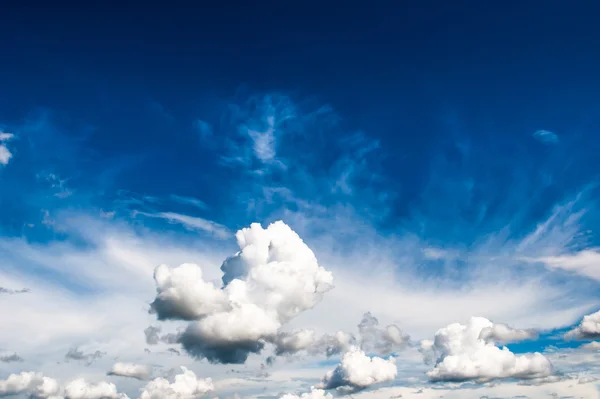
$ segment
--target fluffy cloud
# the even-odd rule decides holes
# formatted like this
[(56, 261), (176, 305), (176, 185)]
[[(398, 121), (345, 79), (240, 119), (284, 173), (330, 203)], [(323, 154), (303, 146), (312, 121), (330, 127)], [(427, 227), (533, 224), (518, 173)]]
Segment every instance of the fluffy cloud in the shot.
[(150, 374), (151, 370), (148, 366), (138, 364), (117, 362), (113, 365), (111, 369), (108, 373), (108, 375), (112, 375), (126, 377), (134, 378), (140, 380), (144, 380), (148, 378)]
[(581, 348), (587, 350), (591, 350), (595, 351), (600, 350), (600, 342), (596, 341), (593, 341), (582, 345)]
[(14, 136), (13, 134), (7, 133), (0, 131), (0, 165), (7, 165), (11, 158), (12, 158), (12, 154), (4, 143), (5, 142), (13, 138)]
[(302, 393), (301, 395), (287, 394), (280, 397), (280, 399), (333, 399), (332, 395), (321, 389), (311, 389), (311, 391), (307, 393)]
[(35, 398), (45, 398), (43, 399), (54, 397), (59, 393), (60, 389), (59, 385), (56, 380), (44, 376), (40, 373), (30, 372), (22, 372), (18, 374), (10, 374), (6, 380), (0, 380), (0, 397), (16, 395), (28, 395)]
[(193, 399), (198, 398), (215, 389), (210, 378), (204, 379), (198, 379), (194, 372), (182, 366), (182, 373), (175, 376), (173, 384), (164, 378), (156, 378), (150, 381), (143, 389), (139, 399)]
[(270, 225), (265, 229), (256, 223), (237, 232), (236, 237), (240, 251), (225, 261), (221, 267), (223, 287), (204, 280), (202, 269), (197, 265), (185, 264), (173, 269), (165, 265), (158, 266), (155, 272), (157, 295), (151, 306), (159, 320), (174, 319), (193, 321), (178, 339), (189, 353), (200, 358), (207, 358), (210, 362), (244, 363), (251, 352), (260, 352), (266, 340), (274, 340), (281, 326), (302, 312), (315, 306), (322, 298), (324, 293), (333, 288), (333, 275), (319, 265), (313, 252), (292, 229), (280, 221)]
[[(531, 379), (545, 377), (551, 375), (553, 370), (551, 362), (540, 353), (516, 355), (505, 347), (501, 348), (497, 347), (489, 338), (495, 335), (505, 338), (513, 338), (519, 334), (506, 327), (495, 329), (494, 324), (485, 318), (477, 317), (472, 317), (466, 325), (455, 323), (439, 330), (435, 335), (434, 341), (424, 341), (421, 346), (427, 358), (438, 358), (435, 367), (426, 374), (432, 381), (491, 380), (501, 378)], [(487, 339), (482, 338), (482, 333)]]
[(502, 343), (518, 342), (529, 339), (535, 339), (538, 335), (536, 331), (532, 330), (527, 330), (515, 329), (507, 325), (498, 323), (482, 329), (479, 338), (488, 341)]
[(579, 325), (570, 331), (565, 334), (565, 338), (570, 339), (596, 339), (600, 338), (600, 311), (599, 311), (592, 314), (584, 316), (583, 319)]
[(341, 387), (346, 387), (356, 389), (361, 389), (382, 382), (392, 380), (396, 377), (398, 372), (394, 358), (385, 359), (377, 357), (369, 357), (361, 350), (356, 347), (354, 347), (344, 354), (341, 361), (336, 368), (327, 372), (318, 388), (331, 389)]
[(117, 392), (116, 384), (109, 383), (102, 381), (98, 383), (91, 383), (82, 378), (79, 378), (72, 381), (66, 385), (64, 395), (66, 399), (128, 399), (127, 395)]

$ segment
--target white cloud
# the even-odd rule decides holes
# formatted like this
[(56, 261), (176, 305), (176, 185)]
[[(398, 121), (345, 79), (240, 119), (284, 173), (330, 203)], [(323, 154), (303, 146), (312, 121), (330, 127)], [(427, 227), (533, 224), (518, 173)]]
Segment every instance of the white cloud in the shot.
[(231, 232), (224, 226), (215, 222), (202, 218), (171, 212), (162, 212), (152, 213), (139, 211), (135, 211), (133, 215), (142, 215), (147, 217), (163, 219), (171, 223), (178, 223), (191, 230), (200, 230), (214, 235), (216, 238), (225, 239), (231, 237)]
[(354, 347), (344, 354), (340, 363), (335, 369), (329, 371), (324, 377), (321, 384), (317, 387), (328, 389), (343, 387), (359, 389), (365, 388), (375, 384), (387, 381), (392, 380), (396, 377), (398, 373), (396, 363), (394, 358), (385, 359), (377, 357), (369, 357), (362, 351), (356, 347)]
[(0, 397), (24, 394), (37, 398), (49, 398), (57, 395), (60, 390), (58, 383), (54, 380), (45, 376), (41, 373), (29, 372), (22, 372), (18, 374), (10, 374), (6, 380), (0, 380)]
[(324, 390), (320, 389), (316, 389), (312, 388), (310, 392), (306, 393), (302, 393), (301, 395), (287, 394), (280, 397), (280, 399), (333, 399), (332, 395)]
[(551, 375), (553, 371), (552, 364), (546, 357), (539, 353), (516, 355), (505, 347), (499, 348), (494, 343), (481, 338), (482, 332), (487, 328), (493, 328), (493, 323), (483, 317), (472, 317), (466, 325), (454, 323), (438, 331), (432, 344), (426, 341), (421, 348), (425, 350), (429, 349), (433, 351), (437, 361), (435, 367), (426, 374), (432, 381), (453, 381), (476, 380), (482, 381), (503, 378), (529, 379), (545, 377)]
[(129, 363), (118, 362), (113, 365), (111, 369), (108, 373), (108, 375), (127, 377), (134, 378), (139, 380), (143, 380), (147, 379), (150, 375), (151, 371), (150, 367), (141, 364)]
[(583, 319), (579, 325), (570, 331), (565, 334), (565, 338), (570, 339), (596, 339), (600, 338), (600, 311), (584, 316)]
[(587, 350), (596, 351), (600, 351), (600, 342), (596, 341), (594, 341), (581, 345), (581, 348)]
[(7, 165), (12, 157), (13, 155), (4, 143), (4, 142), (9, 140), (13, 138), (15, 136), (12, 134), (0, 131), (0, 165)]
[(530, 262), (540, 262), (550, 268), (562, 269), (568, 271), (600, 281), (600, 252), (596, 249), (587, 249), (571, 254), (539, 257), (535, 258), (523, 258), (523, 260)]
[(208, 378), (199, 380), (194, 372), (184, 367), (181, 367), (182, 373), (174, 376), (174, 382), (170, 383), (169, 380), (160, 377), (152, 380), (142, 389), (140, 399), (195, 399), (203, 396), (214, 389), (212, 379)]
[(263, 348), (263, 340), (273, 340), (280, 327), (303, 311), (311, 308), (319, 302), (324, 294), (334, 286), (332, 274), (319, 265), (314, 254), (298, 235), (283, 222), (275, 222), (264, 229), (257, 223), (237, 232), (236, 236), (240, 251), (225, 261), (221, 268), (224, 273), (222, 279), (224, 285), (222, 289), (204, 281), (201, 269), (195, 265), (183, 265), (174, 269), (159, 265), (155, 274), (158, 294), (152, 306), (159, 319), (197, 320), (189, 325), (180, 340), (186, 350), (196, 356), (227, 363), (244, 363), (249, 353), (258, 352)]
[(201, 200), (197, 198), (186, 196), (182, 196), (173, 194), (169, 196), (172, 200), (181, 204), (191, 205), (197, 208), (204, 210), (208, 209), (208, 205), (204, 202)]
[(128, 399), (128, 396), (122, 393), (117, 392), (115, 384), (102, 381), (97, 383), (92, 383), (87, 381), (83, 378), (78, 378), (68, 383), (65, 388), (64, 393), (65, 399)]

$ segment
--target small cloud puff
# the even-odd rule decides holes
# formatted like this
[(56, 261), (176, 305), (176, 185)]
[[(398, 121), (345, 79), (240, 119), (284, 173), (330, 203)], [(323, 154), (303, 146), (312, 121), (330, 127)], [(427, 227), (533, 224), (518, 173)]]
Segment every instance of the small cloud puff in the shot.
[(140, 380), (146, 380), (150, 375), (151, 371), (149, 367), (145, 365), (136, 364), (132, 363), (126, 363), (118, 362), (113, 365), (111, 369), (107, 374), (110, 375), (126, 377), (132, 378)]
[(479, 317), (472, 317), (466, 325), (455, 323), (441, 329), (436, 333), (434, 341), (422, 341), (421, 346), (426, 362), (436, 358), (435, 367), (426, 374), (433, 381), (461, 381), (472, 380), (485, 381), (504, 378), (527, 379), (543, 378), (551, 375), (553, 371), (552, 365), (546, 357), (539, 353), (516, 355), (506, 347), (500, 348), (495, 345), (495, 339), (513, 341), (528, 338), (532, 335), (523, 330), (514, 330), (507, 326), (501, 325), (497, 327), (487, 319)]
[(7, 165), (12, 157), (13, 155), (9, 150), (6, 145), (5, 142), (11, 140), (14, 136), (13, 134), (0, 131), (0, 165)]
[(396, 377), (398, 372), (394, 358), (385, 359), (377, 357), (370, 357), (357, 347), (354, 347), (344, 354), (341, 361), (336, 368), (327, 372), (318, 388), (331, 389), (343, 387), (353, 389), (362, 389), (381, 382), (392, 380)]
[(550, 131), (546, 130), (539, 130), (535, 132), (534, 131), (533, 137), (543, 143), (548, 144), (555, 144), (559, 142), (559, 136), (554, 133)]

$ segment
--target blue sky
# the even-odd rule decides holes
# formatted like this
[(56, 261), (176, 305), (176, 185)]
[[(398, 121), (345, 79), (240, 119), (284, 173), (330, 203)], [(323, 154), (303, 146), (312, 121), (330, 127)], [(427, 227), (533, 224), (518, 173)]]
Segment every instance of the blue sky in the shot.
[[(277, 334), (312, 328), (317, 334), (354, 333), (365, 311), (373, 313), (383, 326), (395, 325), (411, 338), (394, 352), (398, 374), (381, 385), (390, 395), (424, 388), (427, 395), (479, 394), (539, 396), (544, 390), (568, 392), (571, 379), (581, 381), (581, 396), (597, 394), (595, 352), (587, 349), (600, 333), (563, 337), (600, 308), (599, 195), (600, 149), (599, 57), (594, 52), (600, 32), (594, 17), (598, 8), (588, 2), (531, 2), (494, 7), (480, 2), (358, 5), (267, 3), (257, 6), (228, 3), (188, 8), (171, 5), (120, 6), (8, 5), (0, 24), (0, 51), (6, 58), (0, 67), (0, 282), (0, 316), (13, 326), (0, 335), (0, 355), (17, 353), (23, 362), (0, 361), (0, 380), (12, 373), (39, 371), (65, 384), (76, 377), (109, 381), (131, 397), (138, 397), (137, 381), (105, 375), (112, 359), (150, 366), (154, 377), (166, 376), (181, 365), (217, 382), (216, 395), (251, 397), (310, 392), (327, 370), (342, 362), (345, 350), (325, 358), (312, 347), (267, 364), (273, 346), (284, 345), (267, 333), (259, 339), (262, 351), (252, 351), (243, 365), (220, 364), (177, 343), (159, 342), (159, 350), (144, 340), (143, 330), (152, 324), (173, 335), (192, 324), (180, 319), (161, 322), (147, 310), (162, 293), (153, 271), (160, 264), (199, 263), (205, 280), (220, 284), (222, 263), (244, 247), (234, 233), (256, 222), (266, 226), (280, 219), (300, 236), (334, 278), (334, 287), (290, 320), (279, 315)], [(420, 341), (433, 339), (446, 326), (460, 322), (467, 330), (480, 328), (473, 315), (535, 335), (507, 344), (514, 357), (539, 352), (554, 365), (552, 374), (527, 374), (525, 386), (521, 373), (492, 377), (504, 386), (497, 389), (474, 377), (466, 379), (447, 370), (443, 359), (465, 355), (436, 348), (437, 364), (423, 364)], [(73, 348), (106, 354), (79, 369), (63, 355)], [(380, 342), (361, 347), (370, 357), (382, 355)], [(38, 331), (30, 344), (20, 338), (22, 328)], [(282, 254), (296, 248), (294, 238), (272, 228), (288, 240)], [(356, 395), (379, 397), (375, 388), (369, 387)], [(441, 383), (427, 373), (432, 370), (447, 377)], [(485, 365), (494, 364), (493, 354), (482, 358)]]

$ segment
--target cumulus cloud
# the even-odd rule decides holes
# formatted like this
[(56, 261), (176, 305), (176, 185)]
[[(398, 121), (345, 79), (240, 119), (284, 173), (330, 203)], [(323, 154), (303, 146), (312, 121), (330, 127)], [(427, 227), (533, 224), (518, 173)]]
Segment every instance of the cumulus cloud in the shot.
[(91, 365), (94, 361), (102, 357), (107, 353), (99, 351), (98, 350), (92, 353), (87, 354), (77, 348), (71, 348), (65, 355), (65, 360), (70, 361), (68, 360), (82, 361), (87, 366)]
[(583, 319), (579, 325), (570, 331), (565, 334), (565, 339), (596, 339), (600, 338), (600, 311), (584, 316)]
[(151, 371), (149, 367), (145, 365), (136, 364), (132, 363), (126, 363), (118, 362), (113, 365), (111, 369), (107, 374), (110, 375), (126, 377), (132, 378), (140, 380), (146, 380), (150, 375)]
[[(547, 377), (552, 374), (553, 370), (552, 364), (546, 357), (539, 353), (516, 355), (506, 347), (500, 348), (490, 339), (496, 335), (502, 338), (510, 338), (525, 335), (505, 327), (494, 328), (494, 324), (485, 318), (477, 317), (472, 317), (466, 325), (455, 323), (439, 330), (435, 335), (434, 341), (423, 341), (421, 347), (427, 358), (437, 358), (436, 366), (426, 374), (432, 381), (441, 381), (490, 380), (502, 378), (530, 379)], [(483, 334), (487, 339), (482, 338)]]
[(195, 264), (184, 264), (175, 268), (164, 265), (158, 266), (155, 271), (157, 295), (150, 308), (156, 313), (159, 320), (174, 319), (193, 321), (178, 339), (190, 354), (199, 358), (207, 358), (210, 362), (244, 363), (250, 353), (258, 353), (264, 346), (265, 341), (273, 341), (282, 326), (300, 313), (313, 307), (320, 301), (325, 293), (333, 288), (333, 275), (319, 265), (313, 252), (289, 226), (280, 221), (269, 225), (266, 229), (256, 223), (237, 232), (236, 239), (241, 251), (226, 260), (221, 267), (223, 287), (204, 280), (202, 269)]
[(140, 399), (195, 399), (203, 396), (207, 393), (214, 390), (214, 387), (211, 378), (202, 379), (198, 379), (194, 372), (184, 367), (181, 367), (182, 373), (174, 376), (174, 382), (170, 383), (167, 379), (159, 377), (152, 380), (142, 389)]
[(333, 399), (333, 395), (321, 389), (316, 389), (312, 388), (310, 392), (299, 395), (290, 394), (286, 394), (280, 397), (280, 399)]
[(396, 377), (398, 372), (395, 360), (392, 356), (388, 360), (378, 357), (370, 357), (357, 347), (353, 347), (349, 351), (345, 353), (340, 362), (336, 368), (327, 372), (318, 388), (331, 389), (342, 387), (354, 389), (360, 389), (368, 387), (374, 384), (392, 380)]
[(8, 141), (14, 137), (14, 135), (12, 134), (0, 131), (0, 165), (7, 165), (12, 157), (13, 155), (9, 150), (4, 142)]
[(59, 393), (60, 389), (58, 382), (56, 380), (46, 377), (42, 373), (30, 372), (22, 372), (18, 374), (11, 374), (4, 380), (0, 380), (0, 397), (16, 395), (28, 395), (34, 398), (42, 398), (47, 399), (55, 396)]
[(363, 318), (358, 326), (361, 339), (361, 348), (365, 351), (371, 353), (375, 353), (383, 356), (387, 356), (405, 348), (410, 341), (410, 337), (401, 331), (399, 327), (395, 325), (389, 325), (383, 328), (379, 327), (379, 323), (378, 319), (368, 312), (363, 315)]
[(508, 343), (517, 342), (525, 340), (537, 338), (538, 334), (535, 330), (527, 330), (515, 329), (507, 325), (499, 323), (494, 323), (493, 325), (482, 329), (479, 338), (487, 342)]
[(600, 350), (600, 342), (596, 341), (594, 341), (581, 345), (581, 349), (596, 351)]
[(64, 392), (65, 399), (128, 399), (127, 395), (118, 392), (115, 384), (102, 381), (98, 383), (91, 383), (82, 378), (79, 378), (72, 381), (66, 385)]

